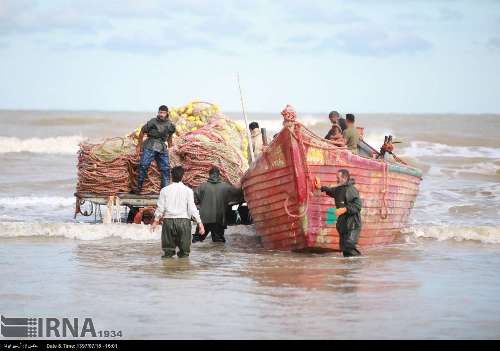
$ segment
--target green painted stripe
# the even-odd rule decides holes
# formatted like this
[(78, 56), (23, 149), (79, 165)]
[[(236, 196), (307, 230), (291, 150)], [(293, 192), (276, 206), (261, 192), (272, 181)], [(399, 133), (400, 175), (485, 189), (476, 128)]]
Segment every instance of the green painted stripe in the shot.
[(389, 164), (388, 169), (389, 172), (399, 173), (417, 177), (421, 178), (423, 174), (421, 170), (419, 169), (402, 166), (399, 165)]

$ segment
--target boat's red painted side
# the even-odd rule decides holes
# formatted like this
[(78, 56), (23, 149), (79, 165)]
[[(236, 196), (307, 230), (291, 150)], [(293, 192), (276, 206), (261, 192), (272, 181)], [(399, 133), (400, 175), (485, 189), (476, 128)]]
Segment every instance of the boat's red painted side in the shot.
[(266, 248), (285, 250), (317, 249), (338, 250), (338, 235), (334, 224), (326, 224), (326, 214), (328, 209), (334, 207), (334, 200), (315, 188), (313, 183), (319, 180), (322, 185), (335, 185), (337, 171), (343, 168), (348, 169), (355, 181), (363, 203), (362, 217), (363, 225), (359, 242), (360, 247), (380, 245), (391, 243), (406, 224), (418, 192), (421, 177), (410, 167), (400, 166), (397, 173), (386, 162), (370, 159), (355, 155), (345, 149), (341, 149), (313, 134), (297, 122), (284, 127), (278, 135), (246, 174), (242, 182), (246, 199), (253, 218), (257, 234)]

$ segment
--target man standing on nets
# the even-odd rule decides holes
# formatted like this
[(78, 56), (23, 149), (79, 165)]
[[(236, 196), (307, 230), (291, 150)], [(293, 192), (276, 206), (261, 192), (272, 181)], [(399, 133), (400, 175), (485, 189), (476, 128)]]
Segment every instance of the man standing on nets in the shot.
[(205, 235), (197, 232), (193, 237), (193, 243), (204, 240), (209, 233), (211, 232), (212, 242), (225, 242), (224, 232), (227, 227), (226, 213), (226, 209), (230, 201), (239, 202), (243, 202), (243, 194), (241, 188), (236, 188), (220, 179), (220, 172), (219, 168), (214, 166), (209, 170), (209, 177), (207, 181), (194, 190), (195, 200), (199, 205), (200, 209), (200, 214), (205, 230)]
[(159, 223), (160, 219), (164, 217), (162, 228), (161, 243), (164, 254), (161, 258), (169, 258), (175, 256), (177, 246), (180, 250), (176, 255), (180, 258), (189, 256), (191, 243), (191, 218), (194, 218), (198, 224), (199, 233), (203, 235), (205, 230), (200, 217), (199, 212), (194, 202), (194, 198), (193, 191), (181, 182), (184, 174), (184, 170), (182, 166), (177, 166), (172, 169), (172, 183), (161, 190), (157, 204), (157, 208), (155, 212), (155, 219), (151, 227), (151, 231), (155, 231)]
[(321, 191), (326, 193), (329, 196), (335, 198), (336, 214), (337, 219), (336, 226), (339, 235), (340, 243), (340, 249), (343, 253), (343, 257), (359, 256), (361, 254), (356, 247), (359, 238), (361, 227), (361, 213), (362, 205), (358, 191), (354, 186), (354, 180), (350, 178), (349, 172), (345, 169), (340, 169), (337, 174), (337, 182), (338, 186), (332, 188), (324, 186), (321, 187)]
[[(167, 106), (163, 105), (159, 107), (157, 117), (150, 120), (142, 127), (138, 138), (139, 140), (135, 152), (140, 153), (142, 146), (144, 146), (140, 161), (139, 169), (139, 173), (137, 181), (137, 187), (131, 192), (136, 194), (140, 193), (150, 165), (154, 158), (161, 173), (161, 189), (169, 184), (170, 178), (170, 171), (168, 147), (172, 146), (172, 135), (176, 132), (176, 128), (169, 118), (169, 111)], [(145, 133), (147, 138), (143, 145), (143, 139)], [(168, 142), (168, 146), (164, 142)]]

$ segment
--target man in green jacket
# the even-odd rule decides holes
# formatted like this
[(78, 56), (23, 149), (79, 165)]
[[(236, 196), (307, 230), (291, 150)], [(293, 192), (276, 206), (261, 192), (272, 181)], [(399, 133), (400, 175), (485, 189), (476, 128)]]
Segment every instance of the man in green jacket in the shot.
[(347, 169), (340, 169), (337, 174), (337, 187), (331, 187), (322, 186), (320, 190), (336, 200), (335, 201), (337, 222), (336, 225), (340, 240), (339, 245), (344, 257), (359, 256), (361, 254), (356, 247), (358, 242), (362, 224), (361, 219), (361, 215), (362, 203), (358, 191), (354, 186), (354, 179), (350, 179), (350, 175)]
[(211, 234), (212, 242), (225, 242), (224, 232), (227, 227), (226, 214), (226, 209), (230, 201), (241, 202), (243, 197), (242, 188), (236, 188), (220, 179), (220, 170), (216, 167), (212, 167), (209, 172), (209, 177), (207, 181), (194, 190), (195, 201), (199, 206), (201, 219), (205, 229), (205, 235), (199, 235), (197, 231), (193, 236), (192, 242), (203, 241), (210, 232)]
[(359, 134), (355, 125), (355, 116), (352, 114), (347, 114), (346, 117), (347, 128), (343, 131), (343, 136), (345, 140), (347, 148), (354, 154), (357, 154), (358, 152)]

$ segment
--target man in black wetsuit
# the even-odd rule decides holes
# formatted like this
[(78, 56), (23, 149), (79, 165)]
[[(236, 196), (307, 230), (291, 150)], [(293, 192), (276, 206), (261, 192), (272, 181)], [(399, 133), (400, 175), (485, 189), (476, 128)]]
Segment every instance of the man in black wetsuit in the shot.
[(337, 174), (337, 182), (338, 186), (330, 188), (325, 186), (321, 186), (321, 191), (326, 193), (329, 196), (335, 198), (336, 214), (337, 220), (336, 227), (340, 237), (340, 249), (343, 253), (343, 257), (359, 256), (361, 254), (356, 247), (359, 238), (361, 227), (361, 214), (362, 204), (357, 190), (354, 186), (354, 180), (349, 178), (351, 177), (347, 169), (340, 169)]

